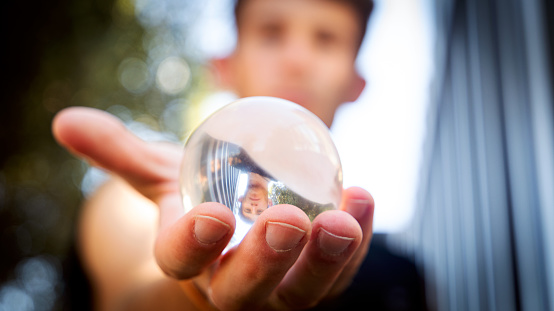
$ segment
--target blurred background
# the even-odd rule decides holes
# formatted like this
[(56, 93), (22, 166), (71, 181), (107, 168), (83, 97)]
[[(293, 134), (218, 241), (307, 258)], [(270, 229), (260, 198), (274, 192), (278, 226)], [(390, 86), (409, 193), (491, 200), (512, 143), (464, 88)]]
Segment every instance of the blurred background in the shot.
[[(332, 131), (343, 162), (345, 186), (358, 185), (370, 190), (377, 201), (373, 254), (382, 251), (415, 265), (424, 282), (427, 308), (441, 310), (554, 310), (554, 130), (553, 87), (554, 5), (547, 0), (449, 0), (380, 0), (370, 21), (369, 32), (360, 52), (358, 67), (369, 83), (359, 100), (340, 109)], [(54, 114), (63, 108), (76, 105), (104, 109), (118, 117), (142, 139), (182, 142), (196, 125), (211, 112), (232, 100), (234, 95), (216, 90), (210, 75), (209, 58), (226, 55), (234, 45), (231, 0), (190, 1), (184, 0), (54, 0), (47, 2), (15, 2), (3, 5), (2, 109), (0, 119), (0, 310), (30, 310), (87, 309), (90, 305), (89, 286), (78, 262), (74, 242), (81, 203), (106, 176), (71, 156), (54, 142), (49, 128)], [(409, 285), (383, 281), (381, 287), (391, 287), (379, 306), (388, 310), (414, 310)], [(394, 266), (381, 266), (382, 274), (375, 277), (375, 267), (361, 270), (377, 280), (392, 279)]]

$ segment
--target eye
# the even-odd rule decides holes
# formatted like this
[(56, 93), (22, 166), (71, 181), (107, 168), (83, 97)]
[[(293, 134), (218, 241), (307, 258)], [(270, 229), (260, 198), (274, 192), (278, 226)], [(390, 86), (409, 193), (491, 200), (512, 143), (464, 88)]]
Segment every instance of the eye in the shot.
[(262, 25), (259, 32), (261, 37), (265, 43), (278, 43), (282, 38), (284, 29), (283, 29), (282, 25), (276, 22), (269, 22)]
[(261, 215), (261, 214), (264, 210), (263, 209), (259, 209), (258, 211), (257, 209), (257, 215)]
[(336, 45), (339, 40), (337, 35), (331, 31), (329, 30), (318, 30), (315, 35), (315, 40), (318, 47), (324, 48), (328, 48), (334, 46), (332, 45)]
[(250, 208), (245, 208), (245, 212), (248, 213), (252, 213), (252, 209)]

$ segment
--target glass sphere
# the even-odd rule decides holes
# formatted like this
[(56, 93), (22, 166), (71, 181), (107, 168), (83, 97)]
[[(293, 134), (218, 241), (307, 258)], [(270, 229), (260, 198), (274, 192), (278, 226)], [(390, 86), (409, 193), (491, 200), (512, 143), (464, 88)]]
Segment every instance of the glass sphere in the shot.
[(312, 221), (322, 211), (339, 208), (342, 194), (342, 170), (338, 153), (325, 124), (313, 114), (301, 106), (286, 100), (270, 97), (248, 97), (236, 101), (222, 108), (210, 116), (191, 134), (186, 143), (180, 175), (181, 189), (185, 212), (204, 202), (220, 202), (232, 210), (236, 219), (236, 229), (227, 249), (236, 245), (242, 240), (257, 217), (267, 208), (279, 208), (278, 204), (291, 204), (303, 210)]

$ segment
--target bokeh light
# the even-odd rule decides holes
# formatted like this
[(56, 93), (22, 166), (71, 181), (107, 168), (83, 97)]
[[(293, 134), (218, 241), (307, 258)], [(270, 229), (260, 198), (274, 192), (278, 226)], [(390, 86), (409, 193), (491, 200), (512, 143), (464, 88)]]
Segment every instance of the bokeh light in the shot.
[(156, 75), (156, 80), (158, 88), (164, 92), (168, 94), (176, 94), (184, 90), (188, 84), (190, 77), (190, 69), (188, 63), (184, 59), (176, 57), (168, 57), (162, 61), (157, 70)]
[(143, 61), (137, 58), (132, 57), (124, 60), (119, 67), (119, 80), (122, 85), (127, 91), (131, 93), (138, 94), (145, 92), (149, 86), (150, 81), (151, 79), (149, 70), (147, 64)]
[(60, 293), (61, 289), (59, 285), (62, 273), (59, 261), (55, 257), (42, 255), (40, 256), (25, 259), (18, 264), (15, 270), (17, 276), (16, 280), (0, 286), (0, 310), (52, 310)]

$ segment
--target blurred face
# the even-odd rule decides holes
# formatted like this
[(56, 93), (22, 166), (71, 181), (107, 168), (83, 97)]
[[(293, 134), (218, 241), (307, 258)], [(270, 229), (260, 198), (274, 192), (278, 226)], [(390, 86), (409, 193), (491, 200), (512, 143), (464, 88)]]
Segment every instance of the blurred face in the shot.
[(264, 178), (259, 175), (254, 173), (250, 173), (249, 178), (248, 187), (246, 193), (242, 199), (241, 211), (244, 217), (254, 222), (258, 216), (264, 211), (268, 208), (268, 199), (267, 182)]
[(330, 127), (336, 109), (341, 103), (355, 100), (363, 88), (364, 81), (357, 75), (354, 66), (360, 29), (357, 23), (356, 15), (352, 8), (337, 1), (305, 0), (249, 0), (244, 7), (240, 14), (238, 42), (235, 52), (230, 58), (231, 84), (240, 97), (253, 96), (274, 96), (290, 100), (303, 106), (314, 113)]

